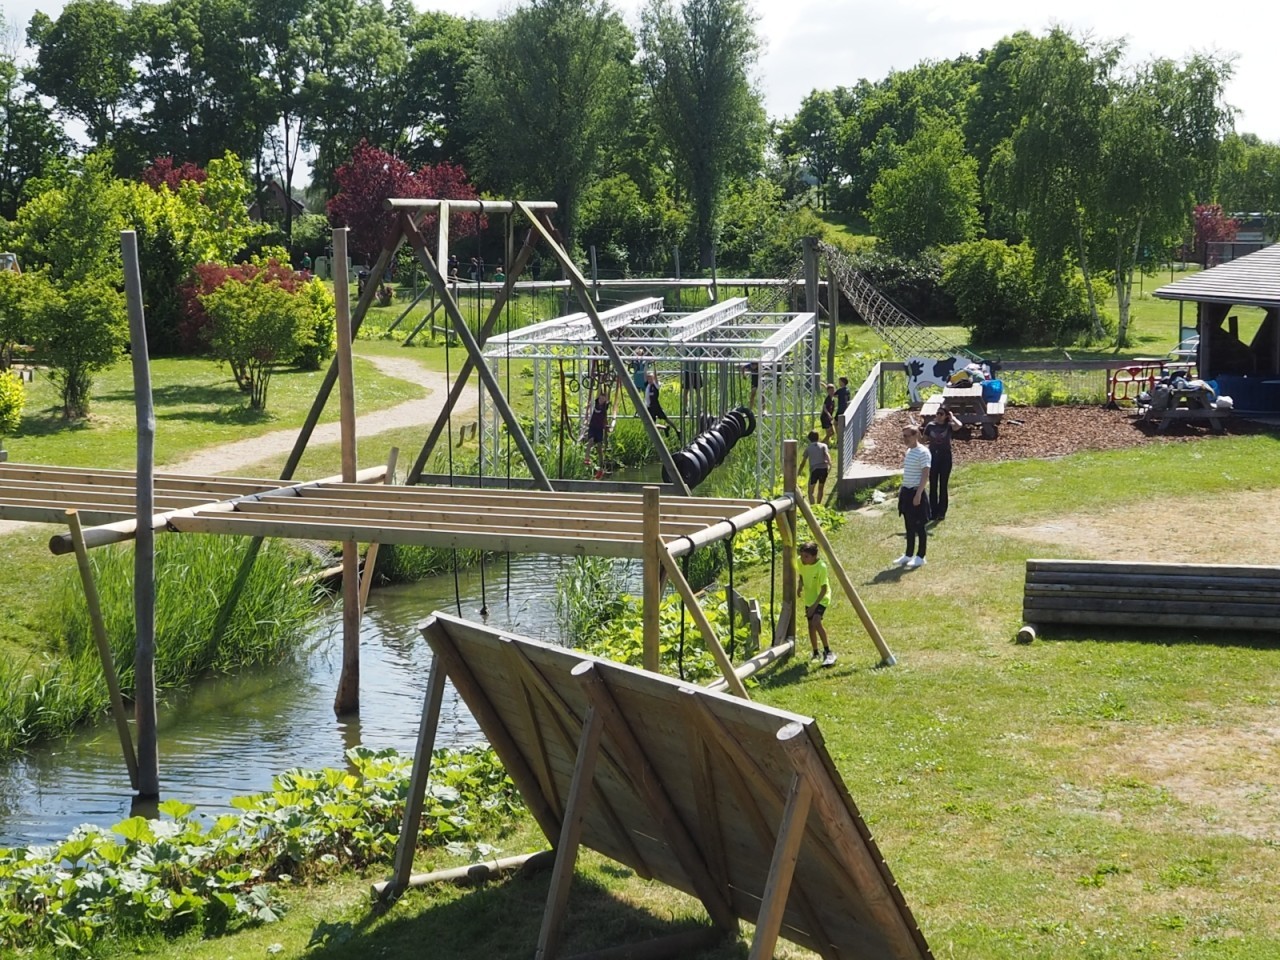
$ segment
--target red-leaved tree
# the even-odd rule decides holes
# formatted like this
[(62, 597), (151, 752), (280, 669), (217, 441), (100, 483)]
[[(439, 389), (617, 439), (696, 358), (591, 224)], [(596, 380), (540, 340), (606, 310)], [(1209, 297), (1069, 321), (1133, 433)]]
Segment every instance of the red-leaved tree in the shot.
[(1209, 265), (1210, 243), (1227, 243), (1235, 240), (1239, 226), (1239, 222), (1225, 214), (1221, 206), (1217, 204), (1200, 204), (1195, 207), (1193, 215), (1194, 241), (1197, 258), (1203, 265)]
[(291, 293), (297, 293), (307, 277), (272, 258), (265, 267), (249, 262), (230, 265), (211, 263), (197, 264), (193, 269), (191, 278), (179, 288), (182, 305), (182, 319), (179, 326), (179, 331), (184, 347), (192, 353), (207, 348), (207, 332), (211, 321), (201, 301), (201, 297), (208, 295), (230, 279), (247, 283), (262, 274), (266, 274), (265, 280)]
[(173, 158), (169, 156), (161, 156), (156, 158), (141, 172), (141, 181), (157, 191), (161, 184), (167, 185), (174, 194), (178, 192), (183, 182), (188, 181), (203, 183), (207, 178), (207, 171), (191, 162), (185, 162), (179, 166), (175, 166)]
[[(353, 151), (351, 160), (334, 171), (340, 190), (326, 205), (331, 224), (350, 228), (349, 250), (354, 259), (371, 264), (377, 257), (385, 240), (395, 224), (396, 214), (383, 208), (384, 201), (391, 198), (423, 198), (468, 200), (477, 199), (478, 195), (461, 166), (451, 164), (425, 165), (416, 171), (397, 157), (371, 145), (362, 140)], [(451, 214), (449, 222), (451, 238), (473, 235), (485, 226), (484, 218), (474, 215)], [(431, 216), (423, 220), (422, 229), (427, 237), (434, 238), (436, 218)]]

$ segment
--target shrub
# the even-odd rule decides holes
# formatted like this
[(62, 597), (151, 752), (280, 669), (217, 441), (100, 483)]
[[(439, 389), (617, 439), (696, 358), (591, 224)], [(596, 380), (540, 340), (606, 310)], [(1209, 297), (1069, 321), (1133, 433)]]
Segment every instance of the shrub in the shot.
[(300, 295), (309, 306), (311, 335), (309, 341), (304, 343), (294, 358), (294, 362), (303, 370), (319, 370), (334, 353), (336, 348), (336, 305), (332, 294), (324, 283), (314, 278), (302, 285)]
[(951, 296), (942, 286), (942, 261), (936, 253), (929, 250), (917, 257), (900, 257), (878, 248), (854, 257), (854, 263), (872, 285), (912, 316), (926, 323), (948, 323), (956, 317), (956, 306)]
[(105, 279), (91, 278), (67, 284), (40, 283), (41, 291), (36, 299), (34, 337), (37, 347), (50, 367), (49, 378), (58, 387), (64, 416), (69, 419), (88, 416), (93, 374), (113, 364), (121, 356), (128, 334), (123, 296)]
[(0, 436), (15, 432), (20, 424), (25, 401), (25, 391), (22, 381), (10, 371), (0, 372)]

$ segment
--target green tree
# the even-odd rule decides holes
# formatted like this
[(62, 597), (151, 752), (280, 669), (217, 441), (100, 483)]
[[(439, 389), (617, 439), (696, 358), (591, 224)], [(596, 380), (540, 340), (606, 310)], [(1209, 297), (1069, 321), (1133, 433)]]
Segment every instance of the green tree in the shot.
[(128, 335), (124, 298), (112, 282), (101, 276), (90, 276), (57, 285), (42, 277), (33, 299), (36, 306), (34, 338), (39, 355), (49, 366), (49, 378), (59, 390), (63, 415), (67, 419), (83, 418), (89, 414), (93, 375), (121, 358)]
[(1194, 56), (1181, 66), (1163, 58), (1144, 65), (1132, 75), (1114, 81), (1112, 99), (1101, 118), (1101, 176), (1095, 216), (1098, 236), (1110, 245), (1118, 302), (1117, 346), (1126, 346), (1133, 276), (1141, 261), (1144, 244), (1163, 249), (1185, 236), (1197, 198), (1208, 194), (1222, 137), (1232, 115), (1223, 102), (1224, 84), (1230, 73), (1230, 63), (1203, 56)]
[(975, 234), (979, 220), (977, 208), (978, 192), (977, 160), (966, 152), (962, 133), (954, 121), (941, 117), (922, 125), (915, 136), (901, 149), (898, 164), (883, 171), (871, 190), (869, 220), (874, 231), (896, 254), (916, 256), (928, 247), (971, 239)]
[(34, 326), (35, 304), (35, 292), (31, 289), (38, 275), (30, 273), (22, 274), (10, 271), (0, 271), (0, 369), (8, 370), (12, 363), (15, 345), (31, 343)]
[(755, 18), (746, 0), (684, 0), (677, 13), (669, 0), (652, 0), (642, 11), (642, 64), (654, 103), (653, 115), (689, 189), (694, 209), (694, 234), (702, 267), (710, 266), (718, 233), (718, 221), (725, 188), (732, 177), (759, 170), (766, 132), (765, 115), (750, 73), (758, 58), (760, 43), (755, 27)]
[(603, 147), (625, 126), (636, 81), (631, 65), (635, 42), (620, 16), (605, 0), (530, 0), (493, 25), (481, 44), (466, 79), (463, 108), (475, 171), (494, 189), (558, 203), (557, 224), (570, 246), (577, 240), (579, 210), (586, 187), (599, 172)]
[(1280, 143), (1262, 141), (1256, 134), (1230, 134), (1223, 139), (1216, 195), (1220, 206), (1229, 213), (1262, 213), (1271, 218), (1273, 231), (1280, 211)]
[(308, 295), (289, 292), (280, 285), (269, 280), (264, 273), (247, 282), (229, 278), (200, 300), (210, 319), (209, 336), (214, 355), (231, 366), (242, 389), (248, 393), (251, 409), (265, 411), (270, 380), (277, 366), (292, 361), (308, 346), (314, 344), (314, 322), (313, 305)]
[(1090, 211), (1097, 208), (1101, 181), (1103, 116), (1111, 101), (1111, 78), (1123, 50), (1120, 44), (1101, 45), (1080, 40), (1057, 27), (1018, 58), (1014, 79), (1021, 117), (1012, 134), (992, 156), (993, 178), (1002, 202), (1017, 213), (1017, 223), (1036, 251), (1041, 281), (1061, 289), (1068, 281), (1063, 254), (1071, 252), (1084, 276), (1092, 320), (1090, 335), (1098, 340), (1106, 334), (1093, 297)]
[[(60, 154), (68, 151), (70, 143), (52, 119), (50, 111), (31, 87), (21, 79), (14, 51), (0, 49), (0, 217), (11, 219), (15, 216), (26, 180), (41, 176)], [(0, 15), (0, 36), (9, 35), (9, 26)]]
[(839, 107), (841, 93), (815, 89), (805, 97), (795, 117), (783, 123), (779, 133), (779, 150), (785, 155), (794, 155), (801, 158), (818, 183), (819, 204), (823, 210), (828, 209), (830, 201), (830, 185), (836, 177), (840, 162), (840, 134), (845, 118)]
[(27, 32), (28, 44), (38, 49), (35, 65), (27, 77), (39, 93), (52, 99), (58, 112), (83, 123), (90, 139), (97, 148), (111, 143), (115, 132), (129, 113), (137, 78), (133, 63), (137, 50), (136, 36), (129, 10), (112, 0), (72, 0), (63, 7), (56, 21), (39, 12), (32, 16)]
[(406, 34), (408, 57), (403, 83), (405, 95), (390, 106), (397, 111), (405, 147), (401, 155), (412, 164), (464, 163), (470, 138), (463, 117), (463, 90), (467, 72), (477, 52), (484, 25), (482, 21), (458, 17), (439, 11), (426, 11), (411, 17)]

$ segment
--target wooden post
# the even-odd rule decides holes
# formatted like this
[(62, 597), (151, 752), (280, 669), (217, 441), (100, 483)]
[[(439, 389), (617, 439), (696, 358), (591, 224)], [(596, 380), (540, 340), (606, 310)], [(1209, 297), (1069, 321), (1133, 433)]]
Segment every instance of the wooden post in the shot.
[[(791, 537), (783, 536), (782, 563), (782, 593), (783, 611), (786, 617), (784, 636), (791, 639), (796, 636), (797, 583), (796, 556), (798, 525), (795, 521), (796, 515), (794, 507), (789, 513)], [(783, 442), (783, 492), (791, 497), (794, 503), (798, 496), (797, 489), (798, 464), (797, 460), (798, 446), (796, 440), (788, 439)]]
[(890, 651), (871, 615), (858, 594), (830, 543), (805, 499), (797, 493), (796, 501), (810, 528), (815, 540), (826, 556), (847, 597), (857, 613), (859, 618), (881, 655), (881, 666), (892, 666), (896, 664), (896, 660)]
[[(343, 483), (355, 483), (357, 461), (351, 324), (347, 259), (348, 228), (336, 228), (332, 234), (336, 265), (335, 286), (339, 383), (341, 454)], [(359, 711), (359, 649), (361, 612), (358, 544), (354, 541), (343, 541), (342, 548), (343, 583), (343, 648), (342, 667), (334, 702), (334, 711), (339, 716)], [(371, 277), (370, 285), (376, 284), (376, 279)]]
[(556, 856), (534, 960), (552, 960), (558, 947), (559, 933), (582, 835), (588, 798), (591, 792), (603, 723), (592, 705), (584, 717), (574, 768), (565, 805), (565, 813), (559, 838), (556, 844)]
[(646, 670), (656, 673), (660, 671), (660, 609), (662, 586), (661, 562), (659, 553), (661, 508), (660, 501), (660, 489), (655, 486), (646, 486), (643, 490), (643, 601), (642, 606), (643, 628), (643, 663)]
[(385, 896), (396, 897), (409, 884), (416, 847), (417, 834), (419, 829), (436, 737), (446, 678), (446, 672), (439, 656), (434, 656), (432, 662), (423, 706), (402, 827), (393, 862), (392, 876), (381, 892)]
[(802, 775), (796, 774), (792, 779), (767, 878), (750, 953), (749, 960), (771, 960), (778, 939), (812, 798), (812, 788)]
[(115, 722), (132, 789), (138, 790), (138, 765), (103, 617), (98, 593), (84, 540), (81, 522), (77, 510), (69, 509), (66, 513), (87, 605), (93, 636), (102, 662), (105, 679), (108, 687), (113, 718)]
[[(359, 597), (359, 606), (362, 613), (366, 607), (379, 551), (379, 542), (370, 542), (366, 550), (361, 578)], [(390, 486), (394, 481), (394, 474), (398, 456), (398, 447), (392, 447), (389, 452), (384, 483)]]
[(599, 283), (597, 259), (597, 252), (594, 244), (589, 247), (592, 287), (593, 296), (596, 302), (599, 303)]
[(136, 636), (135, 655), (135, 714), (137, 729), (138, 774), (136, 788), (139, 799), (149, 800), (159, 797), (157, 713), (154, 664), (155, 641), (154, 529), (149, 521), (154, 514), (154, 446), (155, 422), (150, 381), (149, 362), (136, 234), (125, 230), (121, 236), (126, 298), (128, 308), (137, 429), (136, 492), (135, 578), (134, 595)]
[(683, 598), (687, 609), (692, 616), (703, 638), (704, 642), (721, 670), (729, 692), (743, 699), (750, 699), (741, 679), (737, 675), (734, 667), (700, 605), (697, 596), (679, 568), (678, 563), (665, 546), (659, 543), (658, 548), (660, 556), (671, 581)]

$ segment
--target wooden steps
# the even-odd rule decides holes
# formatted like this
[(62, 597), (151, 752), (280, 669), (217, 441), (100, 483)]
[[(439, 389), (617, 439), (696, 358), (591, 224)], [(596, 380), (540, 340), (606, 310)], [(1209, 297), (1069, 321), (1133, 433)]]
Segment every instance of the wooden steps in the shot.
[(1132, 627), (1177, 627), (1252, 630), (1280, 633), (1280, 567), (1265, 566), (1030, 559), (1026, 561), (1023, 618), (1031, 626), (1051, 623)]

